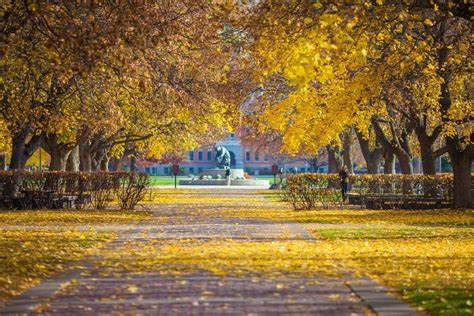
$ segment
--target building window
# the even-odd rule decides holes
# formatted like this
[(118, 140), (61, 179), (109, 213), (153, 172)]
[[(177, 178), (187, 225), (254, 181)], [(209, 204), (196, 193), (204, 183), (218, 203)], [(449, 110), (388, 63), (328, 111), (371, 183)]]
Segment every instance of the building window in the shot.
[(230, 135), (230, 139), (233, 140), (235, 139), (235, 133), (231, 133)]
[(264, 161), (268, 161), (269, 160), (269, 156), (270, 155), (266, 154), (264, 156)]
[(192, 175), (194, 172), (194, 167), (190, 167), (189, 170), (189, 171)]
[(145, 168), (146, 173), (150, 174), (151, 172), (150, 173), (150, 168), (148, 167)]
[(259, 151), (255, 152), (255, 161), (259, 161), (259, 152), (257, 152)]
[(189, 154), (189, 160), (192, 161), (194, 160), (194, 151), (190, 151)]
[(203, 168), (201, 167), (198, 168), (198, 173), (202, 173), (203, 172)]
[(170, 169), (169, 167), (164, 167), (164, 171), (163, 171), (165, 175), (167, 175), (171, 174)]
[(200, 151), (198, 153), (198, 160), (201, 161), (202, 161), (203, 157), (203, 153), (204, 152)]
[(250, 161), (250, 152), (248, 149), (246, 152), (246, 161)]
[(208, 150), (207, 155), (207, 160), (210, 161), (212, 160), (212, 150)]

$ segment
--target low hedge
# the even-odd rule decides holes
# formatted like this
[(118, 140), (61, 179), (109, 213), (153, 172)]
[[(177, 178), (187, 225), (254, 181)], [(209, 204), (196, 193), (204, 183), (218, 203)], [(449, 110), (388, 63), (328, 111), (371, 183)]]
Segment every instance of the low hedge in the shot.
[[(60, 197), (71, 196), (82, 198), (88, 196), (92, 207), (99, 209), (104, 209), (117, 196), (121, 208), (133, 209), (139, 201), (143, 198), (144, 192), (149, 183), (149, 178), (147, 174), (142, 173), (122, 172), (107, 172), (103, 171), (93, 172), (72, 172), (50, 171), (35, 172), (21, 171), (0, 171), (0, 184), (2, 184), (2, 193), (3, 197), (13, 197), (20, 196), (22, 191), (36, 191), (43, 192), (52, 191), (55, 195)], [(80, 207), (86, 203), (79, 203), (75, 206)]]
[[(422, 175), (382, 174), (373, 175), (366, 174), (362, 175), (353, 175), (349, 176), (349, 191), (361, 195), (386, 195), (409, 196), (419, 196), (435, 198), (443, 198), (449, 201), (452, 197), (453, 179), (453, 174)], [(289, 176), (283, 192), (283, 199), (291, 203), (295, 209), (310, 209), (314, 208), (318, 205), (325, 207), (339, 205), (342, 201), (339, 178), (338, 174), (319, 174), (308, 173), (304, 174), (295, 174)]]

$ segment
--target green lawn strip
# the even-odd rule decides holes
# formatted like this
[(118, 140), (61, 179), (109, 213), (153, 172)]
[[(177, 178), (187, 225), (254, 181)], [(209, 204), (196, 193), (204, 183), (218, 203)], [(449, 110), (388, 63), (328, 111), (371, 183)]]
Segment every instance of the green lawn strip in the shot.
[[(174, 184), (174, 177), (168, 176), (150, 176), (150, 185), (156, 185), (169, 186), (173, 186)], [(186, 176), (178, 176), (177, 178), (177, 182), (179, 185), (179, 180), (188, 179), (190, 178)]]
[(408, 288), (400, 287), (403, 298), (415, 305), (423, 307), (423, 309), (435, 315), (474, 315), (474, 310), (473, 306), (474, 302), (474, 293), (473, 289), (457, 288), (442, 288), (438, 289), (434, 288), (425, 288), (421, 287), (417, 288)]
[(442, 226), (449, 227), (474, 227), (474, 210), (453, 210), (449, 209), (431, 210), (386, 210), (336, 209), (328, 210), (320, 209), (322, 210), (296, 211), (294, 215), (295, 220), (304, 223), (337, 224), (349, 224), (353, 223), (368, 224), (380, 224), (384, 225), (389, 224), (400, 224), (409, 225), (417, 227), (438, 227)]
[[(437, 315), (473, 315), (474, 296), (472, 272), (465, 268), (473, 265), (473, 255), (467, 254), (466, 258), (457, 260), (466, 260), (463, 271), (456, 270), (454, 263), (454, 258), (449, 259), (450, 253), (440, 253), (438, 257), (432, 258), (421, 253), (418, 257), (414, 258), (409, 255), (405, 257), (390, 257), (391, 251), (381, 249), (372, 253), (361, 250), (360, 253), (351, 254), (350, 260), (358, 261), (360, 256), (376, 256), (372, 265), (362, 266), (362, 270), (376, 275), (381, 280), (391, 280), (391, 286), (398, 290), (401, 296), (413, 305), (417, 306), (430, 313)], [(387, 226), (381, 227), (351, 228), (319, 228), (311, 231), (323, 242), (338, 241), (346, 241), (347, 243), (364, 241), (370, 243), (375, 240), (385, 242), (388, 248), (397, 247), (398, 243), (412, 240), (423, 243), (427, 248), (433, 240), (449, 240), (470, 243), (474, 234), (474, 229), (461, 227), (415, 227), (405, 226), (401, 227)], [(413, 274), (410, 279), (404, 279), (403, 275), (399, 276), (400, 281), (397, 285), (393, 283), (393, 265), (403, 265), (404, 273)], [(440, 276), (431, 282), (416, 277), (416, 273), (424, 269), (429, 270), (433, 268)], [(390, 268), (384, 270), (381, 260), (378, 256), (384, 256)], [(454, 276), (460, 273), (465, 275), (461, 282)], [(449, 262), (453, 263), (452, 271)]]
[[(174, 177), (168, 176), (150, 176), (150, 185), (163, 186), (174, 186)], [(251, 176), (252, 179), (265, 180), (269, 180), (270, 185), (274, 183), (274, 179), (273, 175), (259, 175), (257, 176)], [(179, 180), (187, 180), (192, 179), (187, 176), (178, 176), (177, 178), (177, 182), (179, 185)], [(277, 182), (279, 181), (277, 178)]]
[(386, 239), (409, 238), (443, 238), (447, 237), (452, 238), (461, 238), (467, 236), (474, 236), (474, 229), (457, 229), (441, 227), (433, 228), (428, 228), (422, 227), (418, 228), (408, 227), (399, 228), (393, 227), (369, 227), (365, 228), (323, 228), (313, 231), (323, 238), (346, 239)]

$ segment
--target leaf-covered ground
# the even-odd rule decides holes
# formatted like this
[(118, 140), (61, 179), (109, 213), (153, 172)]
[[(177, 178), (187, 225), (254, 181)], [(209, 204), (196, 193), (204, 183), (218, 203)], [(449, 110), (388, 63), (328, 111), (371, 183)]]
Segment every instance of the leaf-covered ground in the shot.
[(148, 213), (100, 211), (50, 210), (42, 210), (38, 211), (0, 211), (0, 306), (10, 297), (17, 294), (55, 272), (61, 271), (70, 265), (89, 255), (91, 255), (116, 235), (113, 228), (107, 229), (107, 226), (119, 225), (126, 225), (136, 221), (141, 221), (149, 217)]
[[(367, 275), (400, 291), (401, 296), (418, 307), (436, 314), (451, 314), (468, 315), (474, 312), (474, 218), (474, 210), (371, 210), (349, 209), (294, 211), (282, 203), (274, 202), (272, 197), (264, 202), (256, 197), (247, 197), (248, 192), (242, 192), (242, 208), (225, 207), (229, 201), (240, 197), (223, 197), (221, 208), (211, 207), (205, 203), (205, 197), (186, 196), (179, 194), (173, 195), (171, 190), (161, 202), (196, 203), (192, 208), (185, 206), (176, 212), (186, 212), (188, 217), (196, 220), (215, 217), (270, 220), (280, 222), (294, 221), (302, 223), (319, 242), (297, 241), (262, 242), (226, 240), (201, 241), (192, 239), (166, 243), (148, 249), (152, 251), (151, 260), (138, 260), (138, 269), (144, 269), (146, 265), (168, 267), (171, 262), (179, 261), (181, 270), (207, 269), (216, 273), (243, 273), (255, 271), (269, 275), (280, 274), (309, 274), (316, 273), (331, 274), (351, 271), (361, 275)], [(215, 197), (207, 200), (213, 204), (219, 199)], [(174, 267), (170, 273), (178, 271)], [(255, 207), (250, 207), (255, 200)]]
[[(153, 293), (153, 284), (131, 282), (136, 278), (149, 276), (171, 278), (173, 284), (163, 295), (173, 296), (187, 288), (185, 277), (203, 273), (220, 277), (223, 282), (230, 277), (245, 278), (257, 288), (265, 282), (272, 282), (275, 292), (286, 290), (293, 295), (291, 300), (298, 300), (298, 292), (281, 280), (288, 278), (298, 279), (323, 277), (340, 277), (349, 273), (368, 276), (398, 291), (399, 295), (418, 308), (437, 315), (473, 315), (474, 261), (474, 211), (433, 210), (429, 211), (381, 211), (353, 209), (294, 211), (287, 205), (268, 197), (268, 192), (195, 190), (154, 190), (146, 207), (154, 212), (151, 218), (148, 213), (93, 212), (84, 215), (71, 212), (70, 217), (51, 211), (40, 213), (0, 213), (0, 225), (33, 225), (34, 229), (27, 234), (35, 234), (37, 225), (82, 228), (64, 233), (57, 230), (48, 233), (58, 237), (35, 243), (46, 246), (50, 252), (44, 252), (58, 259), (42, 258), (36, 247), (25, 246), (24, 235), (5, 230), (1, 234), (12, 234), (13, 246), (7, 246), (34, 258), (25, 264), (17, 263), (29, 271), (39, 271), (34, 264), (46, 262), (54, 267), (54, 261), (75, 260), (89, 249), (98, 246), (111, 235), (83, 228), (88, 221), (97, 227), (124, 225), (132, 221), (141, 221), (141, 231), (137, 237), (128, 239), (116, 247), (103, 249), (95, 272), (62, 294), (64, 307), (77, 295), (91, 295), (101, 288), (103, 292), (97, 300), (119, 300), (121, 294), (136, 297), (134, 303)], [(111, 289), (109, 294), (99, 281), (101, 277), (118, 279), (120, 290)], [(200, 282), (201, 297), (212, 297), (219, 294), (220, 285), (210, 290)], [(336, 301), (349, 300), (346, 295), (331, 294), (325, 298)], [(33, 272), (34, 281), (43, 276), (38, 272)], [(2, 271), (3, 280), (13, 273)], [(67, 243), (76, 248), (70, 252)], [(62, 305), (56, 305), (60, 313)], [(65, 245), (57, 246), (59, 240)], [(19, 275), (28, 275), (23, 271)]]

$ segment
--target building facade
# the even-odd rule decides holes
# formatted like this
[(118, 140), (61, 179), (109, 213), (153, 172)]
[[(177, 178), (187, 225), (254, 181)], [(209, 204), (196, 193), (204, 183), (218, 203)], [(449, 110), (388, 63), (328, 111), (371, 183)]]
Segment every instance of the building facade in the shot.
[[(179, 164), (182, 173), (187, 174), (198, 175), (208, 169), (212, 169), (216, 168), (215, 157), (215, 149), (220, 146), (225, 147), (229, 152), (231, 156), (231, 169), (242, 169), (250, 175), (269, 175), (272, 171), (272, 165), (278, 165), (278, 167), (288, 172), (310, 172), (310, 167), (307, 161), (301, 158), (294, 158), (288, 159), (277, 155), (271, 154), (258, 148), (258, 146), (248, 143), (243, 143), (236, 133), (229, 133), (227, 137), (211, 146), (202, 146), (187, 152), (187, 156), (185, 160)], [(145, 161), (140, 161), (138, 165), (141, 171), (149, 173), (151, 175), (172, 175), (171, 165)]]

